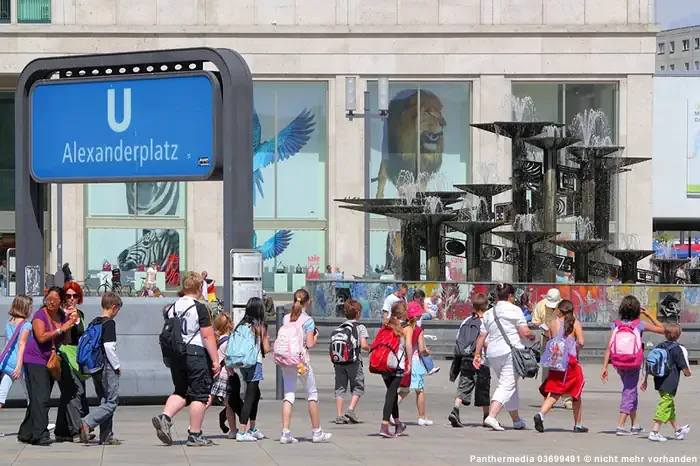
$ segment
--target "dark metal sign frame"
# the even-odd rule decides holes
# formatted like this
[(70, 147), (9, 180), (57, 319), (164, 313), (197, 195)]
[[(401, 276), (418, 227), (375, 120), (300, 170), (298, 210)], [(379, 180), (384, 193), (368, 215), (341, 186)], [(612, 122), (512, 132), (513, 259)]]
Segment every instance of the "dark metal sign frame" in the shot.
[[(223, 179), (223, 227), (224, 233), (222, 253), (226, 256), (231, 249), (250, 248), (253, 236), (252, 175), (253, 168), (252, 155), (253, 86), (251, 73), (245, 60), (237, 53), (229, 49), (190, 48), (185, 49), (45, 58), (34, 60), (27, 65), (20, 75), (15, 96), (15, 211), (17, 243), (17, 293), (22, 294), (31, 289), (33, 295), (43, 288), (44, 272), (44, 231), (43, 218), (44, 204), (42, 184), (35, 181), (30, 174), (30, 105), (31, 90), (37, 82), (49, 79), (58, 73), (58, 79), (85, 79), (104, 80), (109, 74), (106, 70), (118, 70), (124, 80), (146, 75), (159, 75), (161, 69), (167, 69), (168, 74), (181, 71), (185, 75), (195, 70), (202, 71), (204, 63), (210, 63), (219, 71), (215, 73), (220, 82), (222, 100), (220, 116), (215, 123), (217, 128), (215, 146), (219, 152), (213, 156), (222, 164), (211, 179)], [(229, 261), (224, 260), (224, 303), (231, 303), (231, 272)], [(149, 181), (146, 177), (132, 181)]]

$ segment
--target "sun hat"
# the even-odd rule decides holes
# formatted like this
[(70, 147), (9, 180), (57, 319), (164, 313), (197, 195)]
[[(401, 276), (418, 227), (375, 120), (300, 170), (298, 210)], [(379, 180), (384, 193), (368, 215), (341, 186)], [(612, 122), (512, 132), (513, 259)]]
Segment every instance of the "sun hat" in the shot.
[(562, 301), (560, 292), (557, 288), (549, 289), (545, 297), (545, 306), (549, 308), (556, 309), (561, 301)]
[(413, 301), (407, 305), (408, 317), (409, 319), (414, 318), (418, 318), (422, 316), (424, 311), (422, 306), (421, 306), (419, 302)]

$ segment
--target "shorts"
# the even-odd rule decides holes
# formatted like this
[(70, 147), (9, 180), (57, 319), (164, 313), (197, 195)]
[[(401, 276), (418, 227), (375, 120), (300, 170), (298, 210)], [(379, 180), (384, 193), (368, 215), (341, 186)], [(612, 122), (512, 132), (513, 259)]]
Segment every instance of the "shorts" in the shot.
[(257, 363), (256, 365), (250, 368), (239, 368), (244, 382), (258, 382), (263, 380), (263, 367), (262, 363)]
[(420, 392), (424, 392), (424, 383), (425, 373), (412, 370), (410, 377), (410, 385), (407, 387), (400, 387), (399, 392), (402, 393), (408, 393), (411, 391)]
[(666, 423), (670, 421), (674, 421), (676, 419), (674, 395), (659, 391), (660, 398), (657, 404), (653, 420), (663, 423)]
[(174, 394), (185, 399), (188, 406), (193, 400), (207, 404), (212, 390), (213, 378), (210, 360), (204, 352), (203, 348), (195, 347), (199, 349), (192, 350), (193, 354), (188, 354), (185, 358), (171, 362), (171, 375), (174, 387)]
[(335, 398), (344, 398), (349, 384), (352, 396), (362, 396), (364, 393), (364, 376), (362, 363), (361, 361), (357, 361), (350, 364), (340, 365), (334, 365), (335, 375)]
[(456, 397), (462, 400), (462, 403), (468, 407), (471, 403), (472, 393), (474, 393), (474, 405), (478, 407), (490, 406), (490, 382), (491, 378), (490, 369), (486, 366), (482, 365), (479, 370), (466, 368), (461, 370), (459, 378)]
[(229, 377), (217, 377), (214, 381), (211, 391), (211, 396), (223, 399), (228, 397), (232, 390), (232, 388), (229, 384)]

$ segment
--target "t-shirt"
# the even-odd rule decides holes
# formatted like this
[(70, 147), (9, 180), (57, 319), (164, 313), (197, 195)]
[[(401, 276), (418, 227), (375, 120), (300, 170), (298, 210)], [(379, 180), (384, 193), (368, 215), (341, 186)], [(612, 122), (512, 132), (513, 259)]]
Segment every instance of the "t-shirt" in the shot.
[(154, 267), (149, 267), (146, 272), (146, 281), (150, 283), (155, 283), (156, 281), (157, 273), (157, 269), (153, 268)]
[(676, 395), (680, 379), (680, 372), (689, 367), (688, 366), (683, 349), (679, 344), (673, 342), (665, 341), (658, 346), (667, 349), (669, 358), (668, 357), (669, 373), (664, 377), (654, 377), (655, 389), (672, 395)]
[(186, 344), (204, 347), (200, 330), (202, 328), (211, 327), (211, 319), (208, 308), (200, 302), (190, 297), (185, 296), (177, 300), (174, 305), (170, 307), (167, 314), (167, 318), (173, 318), (175, 313), (179, 317), (181, 324), (181, 329), (182, 341)]
[(437, 317), (438, 311), (439, 313), (439, 308), (442, 303), (442, 300), (438, 298), (434, 303), (431, 298), (426, 298), (425, 300), (425, 304), (427, 304), (428, 310), (428, 311), (432, 316), (433, 317)]
[(390, 315), (392, 310), (392, 306), (396, 303), (398, 302), (405, 301), (405, 298), (399, 297), (394, 293), (391, 293), (385, 300), (382, 308), (383, 312), (384, 312)]
[[(9, 375), (15, 370), (17, 363), (17, 357), (19, 342), (21, 338), (21, 332), (17, 337), (12, 346), (8, 351), (0, 365), (0, 370)], [(8, 320), (5, 331), (6, 341), (6, 346), (12, 338), (17, 329), (17, 325), (13, 324)], [(20, 332), (27, 331), (31, 334), (32, 328), (31, 321), (25, 320), (21, 327)]]
[(535, 307), (535, 311), (532, 315), (531, 321), (535, 324), (543, 324), (549, 325), (551, 321), (555, 320), (557, 317), (555, 308), (550, 308), (545, 305), (547, 299), (545, 298), (537, 303)]
[(367, 329), (363, 324), (359, 324), (357, 320), (348, 320), (343, 323), (343, 325), (349, 323), (354, 325), (357, 331), (358, 336), (359, 340), (357, 343), (359, 348), (361, 354), (361, 342), (362, 338), (368, 339), (369, 335)]
[[(26, 345), (24, 356), (24, 363), (46, 365), (51, 355), (53, 343), (58, 348), (65, 335), (59, 335), (53, 340), (48, 340), (43, 343), (39, 343), (32, 331), (32, 334)], [(59, 311), (60, 323), (55, 322), (49, 323), (49, 316), (43, 307), (35, 313), (32, 322), (35, 320), (41, 320), (44, 324), (46, 331), (52, 331), (56, 328), (60, 327), (66, 320), (64, 313)]]
[(202, 283), (202, 288), (201, 293), (205, 300), (208, 298), (208, 294), (207, 289), (208, 291), (208, 285), (205, 279)]
[(117, 341), (116, 330), (116, 324), (115, 320), (100, 316), (94, 319), (89, 325), (93, 325), (98, 323), (102, 323), (102, 335), (101, 340), (102, 344), (107, 343), (112, 343)]
[[(219, 339), (217, 351), (217, 357), (219, 362), (225, 362), (227, 347), (230, 340), (230, 335), (222, 335)], [(235, 373), (234, 369), (229, 367), (222, 363), (222, 369), (220, 373), (219, 378), (226, 379)], [(222, 343), (221, 341), (225, 338), (227, 339)]]
[(481, 324), (481, 334), (487, 334), (487, 357), (492, 358), (508, 354), (512, 351), (503, 336), (495, 320), (494, 313), (496, 313), (507, 337), (513, 347), (524, 348), (518, 332), (519, 327), (528, 325), (527, 324), (520, 308), (506, 301), (499, 301), (494, 308), (492, 308), (485, 312)]

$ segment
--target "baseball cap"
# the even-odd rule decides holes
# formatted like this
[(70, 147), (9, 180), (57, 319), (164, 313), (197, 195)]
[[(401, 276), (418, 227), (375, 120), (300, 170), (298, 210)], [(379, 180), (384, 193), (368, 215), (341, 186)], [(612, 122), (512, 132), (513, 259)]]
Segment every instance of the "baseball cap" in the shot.
[(562, 300), (561, 295), (559, 289), (553, 288), (548, 290), (545, 299), (545, 306), (553, 309), (557, 307)]

